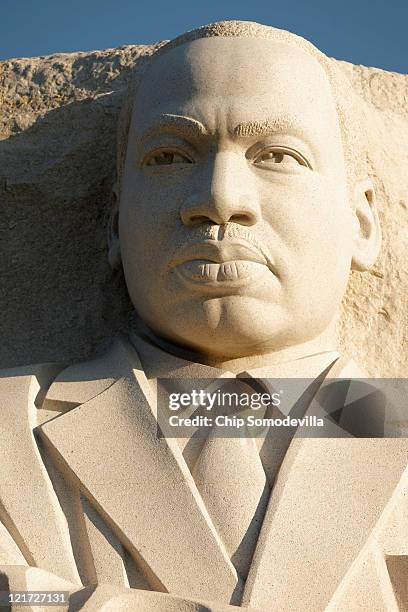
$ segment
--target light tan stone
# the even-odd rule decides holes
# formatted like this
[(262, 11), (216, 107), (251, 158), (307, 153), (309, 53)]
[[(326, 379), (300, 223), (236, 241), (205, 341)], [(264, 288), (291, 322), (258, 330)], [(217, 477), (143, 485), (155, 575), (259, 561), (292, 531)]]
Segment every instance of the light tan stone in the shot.
[[(403, 260), (406, 237), (401, 214), (407, 153), (400, 135), (408, 129), (404, 106), (405, 77), (334, 62), (304, 40), (285, 32), (242, 21), (210, 25), (155, 48), (133, 48), (95, 54), (87, 77), (86, 55), (4, 63), (4, 149), (10, 174), (4, 188), (13, 203), (12, 215), (28, 220), (24, 198), (42, 198), (44, 240), (32, 263), (44, 247), (49, 257), (35, 277), (23, 272), (23, 283), (39, 281), (37, 290), (47, 293), (47, 310), (56, 312), (41, 344), (35, 322), (23, 353), (17, 334), (11, 339), (10, 362), (19, 362), (23, 354), (62, 361), (83, 355), (123, 321), (122, 281), (110, 279), (95, 252), (103, 242), (100, 234), (91, 240), (85, 212), (73, 221), (65, 210), (74, 203), (107, 201), (112, 187), (113, 135), (120, 95), (136, 60), (141, 63), (134, 89), (129, 87), (119, 125), (116, 182), (109, 222), (108, 253), (102, 253), (116, 271), (123, 266), (127, 289), (138, 318), (127, 336), (117, 336), (112, 345), (94, 360), (68, 366), (48, 364), (5, 371), (0, 379), (1, 421), (0, 532), (1, 577), (14, 588), (66, 588), (71, 594), (71, 610), (221, 611), (226, 610), (403, 610), (407, 603), (407, 438), (355, 439), (333, 419), (325, 431), (328, 438), (302, 439), (297, 434), (276, 445), (270, 436), (257, 440), (207, 438), (201, 442), (158, 436), (157, 377), (170, 377), (182, 387), (185, 378), (214, 380), (213, 388), (237, 376), (241, 390), (252, 382), (269, 389), (267, 378), (307, 377), (313, 380), (287, 400), (307, 417), (315, 408), (328, 377), (357, 377), (363, 375), (348, 353), (372, 375), (406, 375), (406, 273)], [(68, 250), (54, 261), (46, 221), (51, 211), (68, 231)], [(20, 227), (11, 220), (8, 228), (18, 236), (9, 246), (11, 258), (24, 257)], [(87, 310), (82, 300), (90, 290), (89, 319), (81, 319), (86, 331), (80, 341), (72, 329)], [(61, 327), (67, 289), (79, 301)], [(31, 292), (24, 313), (31, 326), (30, 309), (36, 303)], [(26, 157), (24, 171), (14, 160), (23, 150)], [(60, 287), (53, 295), (46, 288), (58, 279)], [(17, 94), (12, 76), (22, 69)], [(91, 138), (100, 126), (104, 144)], [(106, 289), (106, 303), (101, 305), (101, 281)], [(60, 347), (49, 351), (49, 338)], [(23, 87), (33, 94), (28, 104)], [(48, 106), (56, 107), (38, 120)], [(77, 164), (80, 152), (87, 163)], [(364, 343), (372, 337), (372, 351)]]

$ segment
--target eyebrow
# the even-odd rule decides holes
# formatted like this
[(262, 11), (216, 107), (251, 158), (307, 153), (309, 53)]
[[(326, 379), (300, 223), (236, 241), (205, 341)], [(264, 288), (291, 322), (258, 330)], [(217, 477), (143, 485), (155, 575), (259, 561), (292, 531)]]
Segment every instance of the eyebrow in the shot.
[(202, 123), (194, 119), (179, 115), (169, 114), (166, 113), (159, 116), (155, 123), (144, 132), (140, 139), (140, 143), (142, 144), (147, 140), (164, 131), (178, 134), (182, 132), (185, 135), (196, 139), (208, 135), (208, 131)]
[[(184, 136), (196, 139), (210, 134), (202, 123), (195, 119), (180, 115), (166, 113), (159, 116), (155, 121), (142, 135), (139, 142), (142, 145), (151, 138), (164, 132), (178, 134), (182, 133)], [(296, 117), (287, 115), (287, 116), (274, 117), (267, 119), (255, 121), (242, 122), (236, 125), (230, 133), (234, 137), (263, 137), (286, 131), (302, 131), (302, 125)]]
[(272, 118), (259, 121), (252, 121), (240, 123), (234, 128), (233, 132), (234, 136), (239, 137), (270, 136), (277, 132), (290, 131), (301, 131), (301, 126), (299, 122), (296, 118), (287, 116)]

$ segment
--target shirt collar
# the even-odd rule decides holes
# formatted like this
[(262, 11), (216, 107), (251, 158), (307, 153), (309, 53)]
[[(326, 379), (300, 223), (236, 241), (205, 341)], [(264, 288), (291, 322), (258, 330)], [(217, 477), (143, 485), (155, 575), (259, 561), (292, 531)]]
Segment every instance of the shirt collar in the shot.
[(191, 359), (187, 358), (188, 352), (181, 350), (178, 356), (166, 350), (165, 343), (162, 347), (145, 334), (141, 334), (131, 329), (130, 338), (138, 353), (148, 379), (165, 378), (215, 378), (227, 376), (231, 378), (238, 376), (262, 379), (273, 378), (316, 378), (340, 357), (340, 353), (336, 351), (327, 351), (273, 365), (269, 365), (259, 368), (251, 368), (237, 375), (219, 368), (196, 362)]

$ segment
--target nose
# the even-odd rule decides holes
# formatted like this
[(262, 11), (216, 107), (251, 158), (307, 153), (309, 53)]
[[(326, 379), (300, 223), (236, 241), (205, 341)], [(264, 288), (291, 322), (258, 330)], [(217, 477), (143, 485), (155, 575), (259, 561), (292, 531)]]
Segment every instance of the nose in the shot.
[(220, 225), (233, 222), (248, 226), (256, 224), (260, 216), (259, 205), (255, 187), (245, 158), (241, 160), (235, 152), (223, 152), (217, 153), (207, 170), (206, 176), (199, 175), (199, 188), (184, 201), (180, 211), (182, 222), (187, 226), (193, 226), (208, 223)]

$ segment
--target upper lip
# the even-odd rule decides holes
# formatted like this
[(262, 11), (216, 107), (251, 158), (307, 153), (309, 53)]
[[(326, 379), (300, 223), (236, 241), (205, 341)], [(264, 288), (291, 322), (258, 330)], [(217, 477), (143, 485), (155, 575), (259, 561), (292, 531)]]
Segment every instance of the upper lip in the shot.
[(242, 239), (233, 238), (233, 240), (223, 239), (222, 241), (208, 240), (189, 244), (177, 251), (175, 259), (173, 263), (179, 265), (187, 261), (202, 259), (217, 263), (224, 263), (232, 261), (241, 260), (251, 261), (265, 265), (273, 270), (273, 266), (269, 256), (264, 251)]

